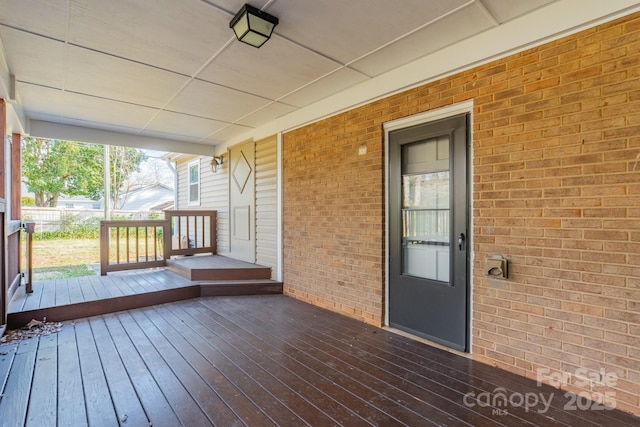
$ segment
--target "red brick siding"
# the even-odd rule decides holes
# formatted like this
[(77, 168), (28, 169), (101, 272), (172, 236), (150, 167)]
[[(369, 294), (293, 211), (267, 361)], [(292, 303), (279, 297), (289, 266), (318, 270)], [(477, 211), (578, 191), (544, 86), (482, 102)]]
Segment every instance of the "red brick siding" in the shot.
[[(372, 103), (284, 134), (283, 152), (284, 275), (285, 293), (373, 324), (382, 324), (384, 313), (384, 122), (473, 98), (473, 176), (473, 358), (534, 378), (538, 367), (573, 374), (578, 367), (615, 373), (619, 379), (615, 388), (617, 407), (640, 413), (640, 134), (640, 15), (636, 14)], [(486, 257), (501, 253), (510, 259), (510, 277), (507, 282), (485, 278), (482, 267)], [(359, 157), (358, 146), (366, 145), (369, 153)], [(581, 390), (604, 390), (595, 383)]]
[[(384, 183), (381, 171), (383, 167), (382, 131), (372, 120), (352, 116), (348, 113), (307, 127), (287, 136), (284, 151), (284, 230), (285, 247), (284, 268), (287, 293), (303, 300), (379, 325), (383, 308), (383, 287)], [(366, 156), (358, 156), (358, 148), (364, 141), (377, 141), (369, 146)]]

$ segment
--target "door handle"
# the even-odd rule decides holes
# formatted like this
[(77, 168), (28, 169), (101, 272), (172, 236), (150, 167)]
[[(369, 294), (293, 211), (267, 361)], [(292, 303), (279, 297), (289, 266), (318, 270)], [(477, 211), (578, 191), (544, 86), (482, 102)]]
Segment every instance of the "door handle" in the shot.
[(458, 237), (458, 242), (459, 250), (462, 251), (465, 243), (465, 235), (464, 233), (460, 233)]

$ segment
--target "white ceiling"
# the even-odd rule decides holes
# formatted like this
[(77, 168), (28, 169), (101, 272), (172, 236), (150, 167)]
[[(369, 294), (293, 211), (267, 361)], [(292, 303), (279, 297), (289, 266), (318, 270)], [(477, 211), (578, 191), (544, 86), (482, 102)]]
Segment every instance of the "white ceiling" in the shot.
[[(336, 94), (349, 90), (453, 45), (550, 7), (576, 0), (252, 0), (250, 4), (278, 17), (280, 21), (271, 40), (259, 49), (237, 42), (227, 23), (245, 2), (239, 0), (0, 0), (0, 66), (4, 65), (6, 75), (15, 75), (13, 89), (5, 76), (1, 91), (27, 120), (184, 142), (185, 147), (200, 144), (208, 146), (226, 142)], [(609, 12), (629, 7), (630, 0), (595, 1), (602, 3), (621, 3)]]

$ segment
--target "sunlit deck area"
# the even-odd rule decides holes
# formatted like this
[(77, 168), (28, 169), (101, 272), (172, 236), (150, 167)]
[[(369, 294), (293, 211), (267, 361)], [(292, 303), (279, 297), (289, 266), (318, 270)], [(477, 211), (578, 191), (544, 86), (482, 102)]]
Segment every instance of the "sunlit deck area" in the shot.
[[(64, 322), (59, 333), (0, 345), (0, 394), (0, 418), (4, 425), (65, 426), (101, 425), (164, 426), (304, 426), (396, 426), (446, 425), (451, 426), (637, 426), (637, 419), (622, 412), (566, 410), (567, 399), (563, 392), (397, 335), (278, 294), (261, 296), (205, 297)], [(513, 396), (541, 396), (550, 403), (527, 407), (490, 398), (498, 393)], [(497, 406), (485, 405), (482, 395), (487, 395)]]
[(60, 321), (73, 319), (203, 296), (260, 294), (269, 293), (282, 293), (282, 284), (269, 279), (271, 269), (220, 256), (215, 255), (187, 257), (171, 260), (171, 268), (158, 268), (113, 272), (103, 276), (87, 276), (64, 279), (37, 281), (33, 282), (33, 293), (27, 294), (25, 286), (20, 286), (10, 302), (8, 312), (8, 324), (10, 328), (22, 326), (32, 319), (55, 321)]

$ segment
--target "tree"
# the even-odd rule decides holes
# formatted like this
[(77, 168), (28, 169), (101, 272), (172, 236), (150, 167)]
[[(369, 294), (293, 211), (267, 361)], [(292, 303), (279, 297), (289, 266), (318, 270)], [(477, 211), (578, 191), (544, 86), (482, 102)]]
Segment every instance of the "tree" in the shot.
[(127, 195), (132, 185), (129, 177), (135, 172), (139, 171), (139, 167), (142, 161), (146, 160), (146, 155), (140, 150), (128, 147), (110, 147), (111, 171), (111, 190), (112, 206), (116, 209), (121, 209), (127, 199)]
[[(78, 143), (68, 141), (25, 137), (22, 141), (22, 176), (28, 190), (34, 193), (37, 206), (45, 206), (56, 207), (58, 198), (62, 194), (69, 196), (84, 196), (97, 200), (104, 196), (104, 150), (103, 145)], [(111, 147), (111, 206), (116, 206), (119, 195), (126, 191), (126, 185), (128, 177), (139, 168), (140, 163), (145, 159), (145, 155), (138, 149), (127, 147)]]
[(24, 137), (22, 141), (22, 176), (28, 190), (34, 193), (37, 206), (44, 206), (55, 207), (58, 199), (61, 194), (72, 196), (83, 195), (94, 198), (99, 194), (103, 179), (95, 179), (100, 176), (101, 160), (97, 146), (76, 144), (68, 141)]

